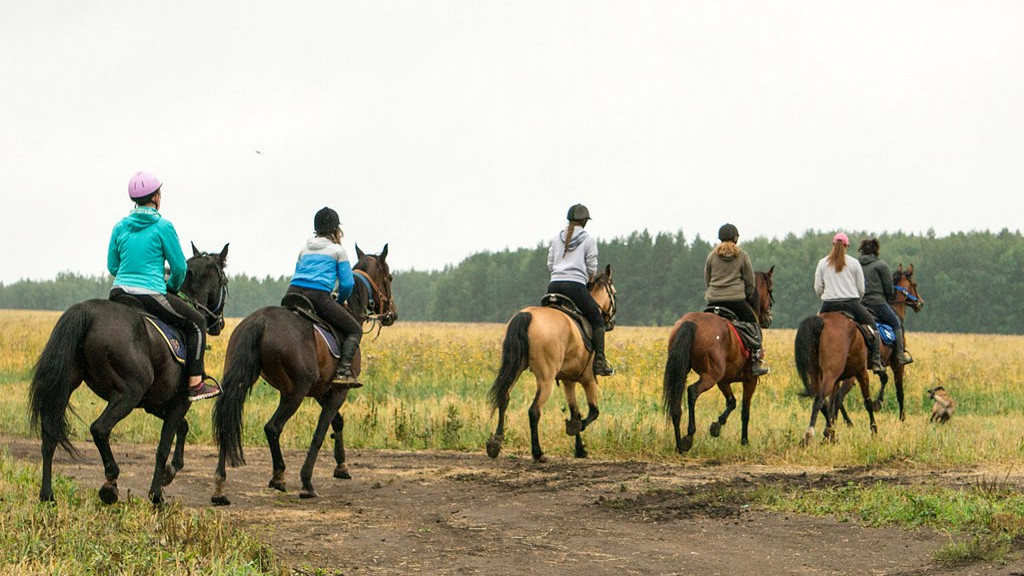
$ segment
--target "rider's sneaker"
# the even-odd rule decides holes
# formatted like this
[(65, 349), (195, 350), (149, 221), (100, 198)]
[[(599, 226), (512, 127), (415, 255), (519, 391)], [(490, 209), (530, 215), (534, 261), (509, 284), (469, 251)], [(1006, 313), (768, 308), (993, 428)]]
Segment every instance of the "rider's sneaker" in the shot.
[(764, 365), (762, 361), (759, 359), (753, 361), (750, 368), (751, 372), (754, 376), (761, 376), (766, 375), (770, 373), (770, 369), (768, 366)]
[(602, 356), (596, 356), (593, 365), (593, 370), (595, 375), (600, 376), (609, 376), (614, 375), (615, 371), (607, 362), (607, 360)]
[(221, 393), (221, 390), (215, 379), (209, 376), (205, 376), (198, 386), (188, 386), (188, 400), (191, 402), (215, 397)]
[(359, 382), (353, 373), (350, 367), (339, 367), (331, 381), (332, 385), (342, 388), (358, 388), (363, 386), (363, 384)]

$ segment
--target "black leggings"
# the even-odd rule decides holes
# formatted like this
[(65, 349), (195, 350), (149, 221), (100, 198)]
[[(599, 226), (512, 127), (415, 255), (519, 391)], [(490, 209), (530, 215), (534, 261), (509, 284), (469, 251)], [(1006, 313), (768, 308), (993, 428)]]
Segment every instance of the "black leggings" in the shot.
[(185, 370), (187, 376), (201, 376), (205, 375), (204, 362), (206, 343), (206, 321), (201, 313), (178, 297), (172, 294), (131, 294), (118, 287), (113, 287), (108, 299), (117, 301), (129, 296), (140, 303), (145, 311), (181, 331), (185, 340), (186, 353)]
[(823, 301), (819, 313), (836, 312), (848, 312), (854, 316), (856, 322), (860, 324), (866, 324), (873, 327), (875, 324), (875, 320), (871, 313), (864, 306), (858, 299), (848, 299), (844, 300), (839, 300)]
[(605, 350), (604, 340), (605, 328), (604, 318), (600, 308), (587, 288), (585, 284), (571, 281), (553, 281), (548, 284), (547, 292), (560, 294), (569, 297), (583, 313), (591, 325), (595, 353), (603, 357)]
[(737, 315), (740, 321), (758, 324), (758, 319), (756, 313), (748, 302), (744, 300), (738, 300), (736, 301), (709, 301), (707, 306), (717, 306), (728, 309)]
[(313, 304), (315, 313), (322, 318), (338, 331), (345, 340), (353, 340), (358, 344), (362, 335), (362, 327), (355, 319), (348, 310), (331, 297), (330, 293), (326, 291), (296, 286), (289, 286), (287, 293), (304, 295)]

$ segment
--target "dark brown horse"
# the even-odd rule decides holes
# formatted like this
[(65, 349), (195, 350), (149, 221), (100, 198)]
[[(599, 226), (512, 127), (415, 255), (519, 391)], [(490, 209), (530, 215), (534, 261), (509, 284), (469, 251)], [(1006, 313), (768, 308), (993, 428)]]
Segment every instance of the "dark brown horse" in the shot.
[[(717, 437), (737, 403), (730, 384), (743, 381), (743, 396), (741, 412), (742, 429), (741, 444), (748, 444), (748, 429), (751, 400), (758, 382), (758, 376), (753, 375), (738, 336), (728, 321), (715, 314), (704, 312), (692, 312), (684, 315), (677, 321), (670, 334), (664, 380), (663, 396), (665, 408), (672, 418), (677, 452), (683, 453), (692, 447), (695, 430), (695, 403), (700, 394), (717, 385), (726, 399), (726, 409), (710, 427), (711, 436)], [(767, 272), (759, 271), (755, 273), (756, 287), (756, 302), (755, 311), (762, 327), (767, 329), (771, 323), (771, 307), (773, 303), (772, 266)], [(683, 390), (687, 391), (688, 420), (686, 437), (680, 435)], [(700, 378), (687, 388), (686, 379), (692, 369)]]
[[(593, 371), (593, 353), (587, 350), (577, 327), (568, 315), (554, 308), (531, 306), (521, 310), (508, 323), (502, 347), (502, 358), (498, 375), (489, 392), (491, 407), (498, 410), (498, 424), (495, 432), (487, 442), (486, 447), (489, 456), (494, 459), (499, 455), (504, 437), (504, 429), (510, 391), (522, 372), (528, 367), (536, 379), (537, 391), (528, 412), (531, 432), (531, 448), (533, 459), (538, 462), (547, 461), (540, 446), (538, 428), (542, 407), (550, 395), (557, 380), (562, 384), (571, 416), (566, 422), (566, 434), (575, 437), (575, 457), (580, 458), (588, 456), (581, 438), (582, 431), (598, 417), (597, 394), (597, 379)], [(607, 331), (614, 329), (616, 310), (616, 291), (612, 281), (612, 272), (610, 264), (591, 284), (590, 292), (601, 309)], [(584, 419), (576, 403), (575, 383), (582, 384), (587, 397), (588, 413)]]
[(795, 339), (794, 354), (797, 370), (805, 387), (804, 395), (814, 397), (810, 423), (802, 442), (805, 446), (813, 439), (816, 420), (819, 411), (825, 416), (826, 426), (823, 435), (826, 440), (835, 441), (835, 420), (844, 395), (842, 381), (855, 378), (860, 386), (872, 433), (877, 433), (877, 428), (869, 388), (868, 353), (867, 345), (855, 321), (840, 312), (830, 312), (806, 318), (799, 325)]
[[(285, 425), (306, 398), (313, 398), (322, 408), (300, 476), (302, 484), (300, 498), (312, 498), (317, 496), (311, 480), (314, 466), (329, 425), (333, 428), (335, 439), (334, 454), (336, 462), (334, 478), (351, 478), (346, 465), (343, 438), (344, 421), (339, 411), (350, 389), (331, 385), (337, 362), (321, 338), (316, 335), (311, 321), (281, 306), (270, 306), (255, 311), (240, 322), (230, 337), (226, 354), (222, 391), (213, 410), (214, 434), (219, 447), (219, 457), (215, 475), (215, 491), (210, 501), (217, 506), (231, 504), (224, 492), (226, 477), (225, 462), (233, 467), (245, 463), (242, 444), (242, 419), (244, 402), (251, 388), (261, 376), (280, 393), (279, 406), (264, 427), (273, 462), (273, 471), (269, 486), (285, 492), (285, 465), (280, 446), (280, 436)], [(356, 246), (358, 260), (353, 272), (367, 279), (367, 283), (357, 280), (345, 306), (361, 324), (371, 321), (387, 327), (398, 319), (391, 291), (392, 276), (386, 261), (388, 249), (386, 244), (379, 255), (366, 255)], [(360, 368), (358, 351), (352, 367), (358, 375)]]
[[(913, 276), (914, 268), (912, 263), (905, 271), (901, 263), (893, 275), (893, 282), (896, 294), (895, 300), (891, 305), (902, 323), (905, 319), (907, 306), (911, 308), (915, 313), (920, 311), (924, 304), (924, 300), (918, 294), (916, 281)], [(905, 421), (904, 397), (904, 379), (906, 366), (901, 364), (895, 365), (891, 362), (892, 348), (882, 343), (880, 347), (881, 358), (884, 365), (892, 370), (894, 383), (899, 410), (899, 421)], [(875, 412), (880, 411), (883, 404), (885, 387), (887, 383), (887, 378), (883, 378), (876, 398), (873, 405)], [(853, 425), (841, 399), (839, 408), (846, 425)], [(843, 397), (854, 386), (852, 380), (847, 380), (843, 385), (843, 389), (841, 393)], [(903, 330), (904, 345), (906, 341), (906, 330)]]
[[(153, 503), (163, 502), (162, 490), (184, 465), (183, 455), (188, 426), (185, 416), (189, 408), (183, 367), (175, 360), (161, 334), (135, 308), (107, 300), (93, 299), (73, 305), (59, 318), (36, 365), (29, 392), (32, 425), (39, 428), (42, 439), (43, 470), (40, 497), (41, 501), (53, 501), (52, 478), (52, 458), (58, 445), (74, 456), (78, 455), (68, 436), (67, 410), (71, 394), (84, 381), (93, 392), (108, 402), (106, 407), (89, 429), (103, 462), (106, 480), (98, 492), (102, 501), (110, 505), (118, 500), (117, 482), (120, 471), (109, 444), (111, 430), (137, 407), (163, 420), (149, 496)], [(209, 334), (218, 335), (223, 325), (223, 309), (228, 280), (224, 274), (228, 245), (218, 254), (200, 253), (193, 244), (194, 255), (187, 261), (187, 272), (179, 293), (204, 314)], [(170, 465), (166, 464), (176, 436), (177, 440)]]

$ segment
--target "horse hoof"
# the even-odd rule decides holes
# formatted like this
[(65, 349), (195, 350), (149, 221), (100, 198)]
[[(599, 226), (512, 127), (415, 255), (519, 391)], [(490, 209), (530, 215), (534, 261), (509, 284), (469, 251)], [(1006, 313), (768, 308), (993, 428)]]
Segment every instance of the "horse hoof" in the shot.
[(167, 465), (164, 470), (161, 481), (161, 485), (165, 487), (172, 483), (176, 475), (177, 470), (171, 466)]
[(878, 430), (877, 425), (873, 424), (872, 423), (870, 427), (872, 435), (873, 434), (877, 434)]
[(287, 491), (285, 481), (272, 480), (268, 483), (268, 487), (283, 492)]
[(335, 468), (333, 473), (333, 477), (337, 479), (353, 479), (349, 472), (346, 465), (340, 465)]
[(693, 436), (687, 436), (682, 438), (677, 448), (678, 453), (682, 454), (688, 451), (692, 448), (693, 442)]
[(877, 412), (881, 411), (882, 407), (882, 405), (881, 401), (877, 400), (875, 400), (872, 404), (872, 409), (876, 412)]
[(486, 451), (488, 456), (493, 459), (497, 457), (500, 453), (502, 445), (502, 441), (498, 438), (493, 437), (487, 441), (486, 446)]
[(906, 421), (905, 420), (905, 413), (902, 411), (901, 411), (899, 416), (899, 420), (902, 422)]
[(741, 441), (741, 445), (745, 446), (749, 445), (749, 440), (746, 438), (742, 438)]
[(299, 496), (302, 499), (307, 499), (318, 498), (318, 494), (316, 492), (313, 488), (305, 488), (300, 491)]
[(160, 508), (165, 505), (165, 501), (162, 494), (149, 494), (149, 498), (152, 504), (156, 507)]
[(230, 500), (226, 496), (222, 495), (215, 495), (211, 497), (211, 504), (214, 506), (226, 506), (230, 505)]
[(589, 453), (585, 450), (577, 450), (574, 454), (576, 458), (587, 458)]
[(99, 491), (99, 496), (102, 502), (109, 505), (118, 502), (118, 490), (115, 484), (109, 484), (109, 483), (102, 486)]
[(539, 455), (534, 455), (534, 462), (540, 464), (547, 463), (548, 459), (545, 455), (541, 454)]
[(581, 432), (583, 428), (581, 420), (577, 419), (569, 419), (565, 421), (566, 425), (566, 434), (570, 436), (575, 436)]
[(710, 426), (709, 432), (712, 437), (719, 437), (722, 427), (721, 423), (714, 421)]

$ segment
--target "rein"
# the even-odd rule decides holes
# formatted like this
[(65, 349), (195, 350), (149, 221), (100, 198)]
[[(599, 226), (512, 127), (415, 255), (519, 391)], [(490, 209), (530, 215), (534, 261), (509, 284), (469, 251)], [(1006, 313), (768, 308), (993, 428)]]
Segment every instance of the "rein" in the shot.
[(353, 269), (353, 276), (362, 283), (368, 292), (368, 299), (364, 322), (370, 322), (370, 326), (363, 334), (373, 333), (375, 327), (377, 331), (375, 338), (379, 337), (380, 332), (383, 326), (381, 321), (381, 317), (387, 314), (390, 309), (390, 300), (368, 273), (360, 269)]

